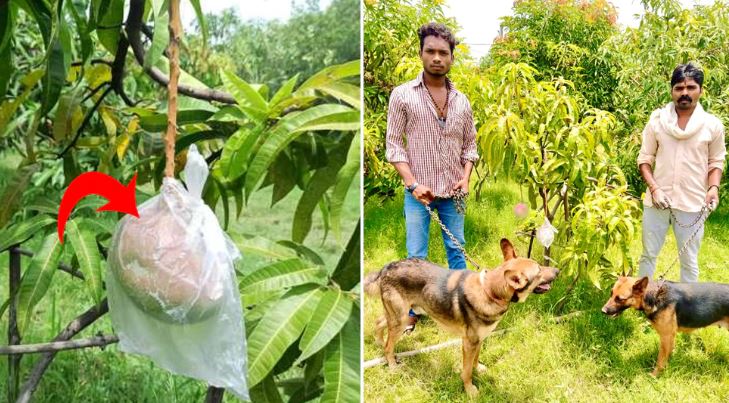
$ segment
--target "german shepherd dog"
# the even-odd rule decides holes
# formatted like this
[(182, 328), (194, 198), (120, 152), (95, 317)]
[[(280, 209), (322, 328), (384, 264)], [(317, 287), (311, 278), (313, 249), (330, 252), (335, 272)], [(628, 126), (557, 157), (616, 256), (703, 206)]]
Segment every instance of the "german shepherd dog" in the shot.
[(367, 294), (381, 297), (385, 314), (377, 320), (375, 333), (378, 344), (383, 345), (383, 332), (387, 328), (387, 341), (384, 345), (385, 356), (391, 369), (397, 366), (394, 350), (395, 345), (408, 324), (408, 311), (411, 307), (415, 312), (424, 312), (444, 327), (462, 337), (463, 365), (461, 375), (465, 390), (472, 397), (478, 395), (478, 389), (472, 384), (472, 375), (474, 367), (478, 368), (478, 354), (484, 338), (493, 331), (508, 309), (509, 302), (522, 302), (533, 292), (539, 294), (547, 292), (559, 271), (554, 268), (541, 266), (534, 260), (517, 257), (512, 245), (506, 238), (500, 241), (504, 262), (494, 270), (479, 273), (466, 270), (449, 270), (420, 259), (406, 259), (388, 264), (382, 270), (368, 275), (365, 279), (364, 287)]
[(676, 332), (686, 332), (716, 324), (729, 330), (729, 284), (709, 283), (681, 283), (665, 281), (654, 282), (645, 277), (641, 278), (631, 277), (619, 277), (612, 290), (610, 298), (602, 308), (602, 312), (614, 317), (631, 307), (645, 313), (649, 321), (660, 337), (660, 347), (656, 367), (651, 373), (655, 378), (667, 365), (668, 359), (674, 347)]

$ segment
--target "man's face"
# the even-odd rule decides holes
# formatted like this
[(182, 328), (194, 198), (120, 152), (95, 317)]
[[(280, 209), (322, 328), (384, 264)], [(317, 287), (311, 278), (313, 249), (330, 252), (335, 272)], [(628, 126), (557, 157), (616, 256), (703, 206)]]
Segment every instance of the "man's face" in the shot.
[(430, 36), (425, 37), (422, 51), (419, 53), (422, 61), (424, 70), (428, 73), (434, 76), (444, 76), (448, 73), (453, 62), (453, 57), (448, 42), (442, 38), (430, 35)]
[(702, 90), (698, 83), (695, 82), (693, 78), (686, 78), (684, 81), (676, 83), (672, 88), (671, 94), (673, 102), (676, 108), (682, 110), (691, 110), (696, 106), (702, 93)]

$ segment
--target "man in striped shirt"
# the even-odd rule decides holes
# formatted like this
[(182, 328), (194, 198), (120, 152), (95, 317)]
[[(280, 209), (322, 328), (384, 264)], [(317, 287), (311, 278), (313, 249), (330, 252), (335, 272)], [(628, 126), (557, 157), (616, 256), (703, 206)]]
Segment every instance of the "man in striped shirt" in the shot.
[[(458, 188), (467, 193), (473, 163), (478, 157), (475, 141), (476, 130), (474, 125), (471, 106), (465, 95), (456, 90), (447, 76), (454, 59), (453, 51), (457, 43), (449, 29), (442, 24), (430, 23), (419, 28), (420, 54), (424, 69), (416, 79), (396, 87), (392, 92), (389, 103), (386, 142), (386, 156), (401, 176), (405, 185), (404, 211), (406, 222), (406, 241), (408, 257), (427, 258), (428, 250), (430, 218), (425, 205), (438, 212), (439, 218), (461, 244), (465, 246), (464, 231), (464, 215), (458, 212), (452, 195)], [(465, 256), (443, 231), (443, 239), (450, 269), (466, 269)], [(411, 311), (410, 325), (405, 331), (412, 331), (418, 317)]]

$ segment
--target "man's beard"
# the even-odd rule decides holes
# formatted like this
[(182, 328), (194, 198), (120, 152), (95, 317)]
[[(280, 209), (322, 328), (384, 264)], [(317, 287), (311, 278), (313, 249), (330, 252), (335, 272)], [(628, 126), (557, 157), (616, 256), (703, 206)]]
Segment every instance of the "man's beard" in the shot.
[(443, 77), (447, 75), (450, 69), (451, 68), (444, 68), (438, 71), (439, 70), (434, 71), (434, 70), (424, 66), (425, 71), (431, 75), (432, 76), (439, 77)]
[[(690, 109), (692, 106), (692, 98), (688, 96), (681, 96), (676, 102), (676, 108), (681, 109)], [(688, 101), (688, 103), (682, 103), (682, 101)]]

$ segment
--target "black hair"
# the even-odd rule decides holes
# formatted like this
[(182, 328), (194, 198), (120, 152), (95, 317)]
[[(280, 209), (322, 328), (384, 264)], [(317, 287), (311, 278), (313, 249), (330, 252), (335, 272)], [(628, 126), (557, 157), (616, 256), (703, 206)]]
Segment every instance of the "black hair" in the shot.
[(696, 66), (691, 63), (678, 65), (674, 70), (671, 79), (671, 87), (678, 83), (682, 82), (686, 79), (691, 78), (698, 84), (701, 89), (703, 85), (704, 75), (702, 70)]
[(448, 27), (441, 23), (430, 22), (430, 23), (425, 24), (418, 29), (418, 34), (420, 42), (420, 51), (422, 52), (424, 44), (424, 41), (427, 36), (433, 36), (441, 38), (448, 42), (452, 54), (455, 47), (458, 43), (457, 41)]

